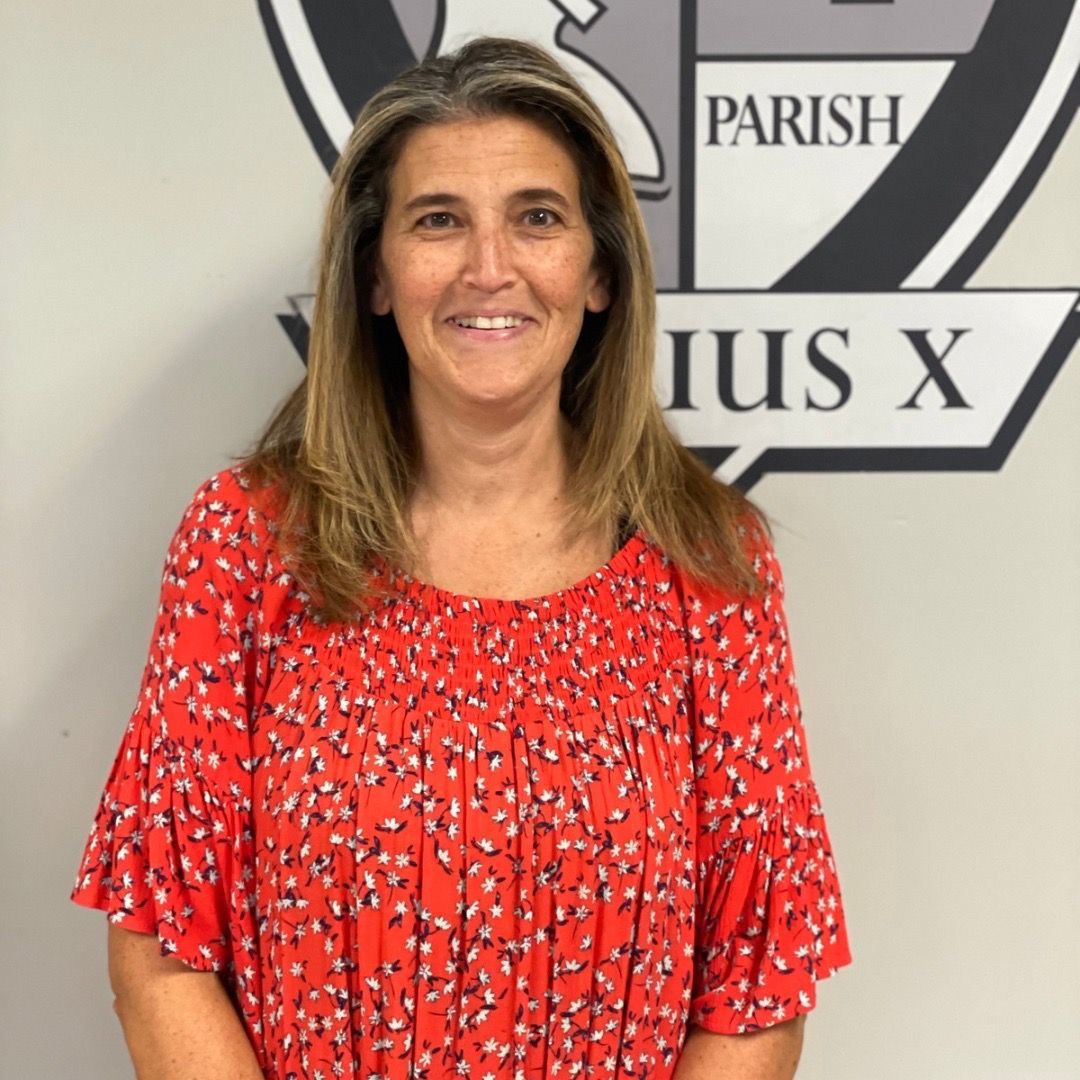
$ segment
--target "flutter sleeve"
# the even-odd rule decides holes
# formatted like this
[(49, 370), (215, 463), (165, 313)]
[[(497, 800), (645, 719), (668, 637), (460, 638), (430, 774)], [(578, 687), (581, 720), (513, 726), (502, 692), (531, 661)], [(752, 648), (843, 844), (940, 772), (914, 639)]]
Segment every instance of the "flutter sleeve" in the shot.
[(816, 1003), (816, 983), (851, 961), (838, 875), (818, 791), (812, 777), (783, 602), (784, 580), (770, 540), (758, 523), (743, 525), (744, 539), (763, 589), (759, 596), (739, 595), (699, 584), (687, 586), (693, 698), (692, 730), (697, 822), (697, 879), (694, 981), (688, 1022), (717, 1033), (740, 1034), (767, 1028), (812, 1010)]
[(230, 469), (202, 483), (187, 505), (168, 546), (161, 583), (159, 603), (137, 701), (124, 732), (99, 803), (70, 898), (78, 904), (103, 910), (117, 926), (158, 935), (162, 952), (202, 971), (225, 971), (249, 967), (255, 938), (250, 720), (261, 671), (258, 647), (263, 604), (261, 532), (255, 512)]

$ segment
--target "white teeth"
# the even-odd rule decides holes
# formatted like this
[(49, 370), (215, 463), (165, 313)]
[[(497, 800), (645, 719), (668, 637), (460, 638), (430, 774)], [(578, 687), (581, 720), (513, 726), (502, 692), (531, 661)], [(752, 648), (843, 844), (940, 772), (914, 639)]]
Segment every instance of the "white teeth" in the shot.
[(477, 316), (473, 317), (455, 317), (456, 324), (463, 327), (485, 329), (502, 329), (515, 327), (521, 324), (523, 320), (513, 316), (498, 316), (492, 317)]

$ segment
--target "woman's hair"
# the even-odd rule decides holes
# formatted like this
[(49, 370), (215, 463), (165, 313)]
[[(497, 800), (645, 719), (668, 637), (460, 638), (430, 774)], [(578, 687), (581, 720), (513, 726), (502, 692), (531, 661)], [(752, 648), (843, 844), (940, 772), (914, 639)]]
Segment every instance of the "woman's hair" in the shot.
[(577, 164), (583, 211), (593, 236), (597, 262), (609, 288), (610, 306), (600, 315), (585, 313), (580, 337), (563, 373), (560, 406), (574, 433), (567, 487), (567, 542), (605, 530), (614, 543), (620, 522), (629, 520), (691, 576), (752, 594), (756, 580), (738, 530), (748, 514), (770, 532), (764, 513), (736, 488), (721, 482), (669, 431), (655, 394), (655, 285), (646, 230), (625, 164), (611, 130), (595, 103), (553, 57), (537, 46), (513, 39), (479, 37), (451, 54), (426, 59), (395, 77), (366, 103), (334, 168), (322, 231), (318, 277), (304, 379), (281, 405), (241, 462), (256, 488), (272, 483), (276, 490), (274, 520), (282, 551), (318, 618), (333, 621), (358, 618), (385, 589), (371, 573), (379, 559), (396, 569), (415, 565), (416, 553), (406, 510), (422, 462), (409, 404), (408, 361), (392, 315), (374, 316), (369, 303), (392, 170), (410, 133), (425, 125), (507, 116), (531, 120), (561, 139)]

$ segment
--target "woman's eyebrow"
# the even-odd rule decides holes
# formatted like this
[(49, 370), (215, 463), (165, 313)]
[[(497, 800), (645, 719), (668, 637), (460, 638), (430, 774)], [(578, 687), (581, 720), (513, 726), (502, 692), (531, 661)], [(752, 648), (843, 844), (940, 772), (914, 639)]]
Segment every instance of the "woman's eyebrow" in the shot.
[(409, 212), (434, 206), (451, 205), (457, 205), (463, 202), (462, 197), (451, 194), (435, 192), (437, 193), (427, 193), (416, 196), (405, 204), (403, 210)]
[(570, 204), (568, 199), (555, 189), (548, 187), (535, 187), (517, 190), (511, 198), (517, 201), (540, 202), (550, 202), (558, 205), (564, 209), (569, 210)]

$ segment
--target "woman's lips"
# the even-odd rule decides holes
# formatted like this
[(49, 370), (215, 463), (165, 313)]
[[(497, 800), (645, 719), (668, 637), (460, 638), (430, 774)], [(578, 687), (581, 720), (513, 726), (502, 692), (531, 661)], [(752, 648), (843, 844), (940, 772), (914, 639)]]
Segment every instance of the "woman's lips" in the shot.
[(452, 334), (453, 332), (459, 340), (484, 343), (497, 343), (515, 340), (527, 332), (532, 327), (536, 325), (532, 319), (525, 319), (516, 326), (493, 329), (484, 329), (462, 326), (452, 318), (445, 321)]

